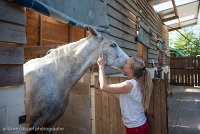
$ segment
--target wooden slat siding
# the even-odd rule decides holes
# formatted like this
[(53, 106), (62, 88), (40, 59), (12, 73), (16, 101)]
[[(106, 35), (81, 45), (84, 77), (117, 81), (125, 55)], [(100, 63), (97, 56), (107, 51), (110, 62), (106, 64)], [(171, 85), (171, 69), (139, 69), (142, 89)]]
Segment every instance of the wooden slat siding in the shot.
[[(136, 35), (136, 31), (135, 33), (136, 29), (136, 24), (134, 28), (128, 26), (123, 23), (122, 23), (119, 21), (109, 16), (108, 15), (108, 20), (110, 24), (110, 26), (114, 27), (118, 29), (131, 35), (137, 36)], [(134, 24), (133, 22), (132, 24)]]
[[(116, 108), (116, 114), (117, 118), (116, 116), (117, 122), (117, 130), (116, 128), (117, 132), (116, 134), (124, 134), (125, 133), (124, 129), (124, 125), (122, 121), (121, 115), (121, 111), (119, 101), (119, 99), (116, 99), (116, 105), (117, 103)], [(120, 80), (122, 79), (118, 77), (116, 78), (112, 78), (112, 82), (113, 80), (112, 84), (113, 83), (123, 82)]]
[(157, 125), (154, 123), (154, 115), (155, 117), (154, 110), (154, 106), (155, 108), (154, 104), (155, 106), (154, 99), (155, 94), (154, 96), (155, 92), (154, 89), (153, 89), (150, 100), (148, 112), (147, 110), (147, 122), (148, 120), (149, 130), (150, 134), (154, 134), (155, 129)]
[(144, 8), (147, 8), (143, 5), (142, 1), (137, 1), (137, 5), (140, 10), (139, 12), (140, 16), (146, 20), (147, 22), (148, 14), (148, 13), (146, 9)]
[(38, 46), (29, 46), (24, 48), (25, 52), (24, 54), (27, 55), (46, 55), (49, 50), (57, 47), (55, 46), (42, 46), (44, 47)]
[(22, 44), (26, 43), (26, 38), (25, 27), (23, 26), (18, 25), (14, 24), (1, 21), (0, 22), (0, 29), (1, 33), (5, 33), (3, 34), (1, 34), (0, 39), (0, 41), (9, 42), (22, 43)]
[(156, 14), (154, 8), (149, 4), (148, 3), (148, 8), (150, 16), (153, 18), (154, 18), (154, 21), (155, 19), (157, 23), (161, 25), (162, 28), (162, 22), (158, 15)]
[(118, 38), (117, 38), (111, 35), (111, 38), (121, 47), (129, 49), (136, 51), (137, 51), (137, 47), (136, 44), (138, 43), (134, 42), (135, 43), (129, 42), (128, 41)]
[[(23, 64), (24, 62), (24, 50), (23, 46), (18, 45), (12, 46), (10, 46), (6, 43), (1, 43), (0, 46), (0, 64)], [(3, 44), (5, 45), (2, 45)]]
[(24, 80), (23, 79), (23, 65), (0, 65), (0, 87), (9, 86), (17, 85), (22, 84)]
[[(55, 48), (58, 46), (60, 46), (69, 43), (70, 37), (69, 38), (70, 31), (69, 26), (53, 19), (42, 15), (38, 13), (31, 10), (27, 9), (27, 24), (26, 28), (27, 32), (27, 43), (25, 47), (25, 57), (26, 61), (31, 59), (44, 56), (49, 49)], [(78, 37), (74, 37), (72, 38), (76, 38)], [(78, 33), (77, 36), (79, 36)]]
[(99, 82), (97, 74), (96, 76), (92, 76), (94, 77), (94, 81), (93, 81), (92, 85), (94, 85), (95, 91), (94, 90), (95, 94), (95, 99), (94, 97), (95, 103), (95, 110), (94, 108), (95, 114), (95, 120), (94, 118), (95, 122), (95, 130), (94, 130), (96, 134), (102, 134), (102, 122), (101, 124), (102, 119), (102, 115), (101, 113), (102, 109), (101, 105), (102, 107), (101, 92), (102, 92), (99, 88), (99, 86), (97, 82), (98, 80)]
[(69, 35), (69, 42), (72, 42), (77, 41), (85, 37), (86, 37), (86, 31), (81, 28), (77, 27), (74, 27), (70, 26), (69, 30), (70, 28)]
[(132, 35), (128, 34), (128, 33), (115, 28), (111, 26), (110, 27), (110, 31), (111, 35), (116, 37), (121, 38), (127, 41), (132, 42), (134, 43), (135, 41), (135, 37)]
[(161, 89), (160, 91), (161, 87), (161, 84), (159, 82), (161, 81), (158, 79), (154, 79), (154, 86), (153, 90), (154, 94), (154, 101), (153, 99), (154, 103), (154, 126), (157, 128), (154, 128), (154, 133), (152, 134), (161, 134), (161, 126), (162, 122), (161, 117), (161, 100), (160, 102), (161, 96)]
[[(132, 18), (131, 18), (128, 16), (126, 16), (134, 22), (137, 22), (137, 16), (136, 18), (137, 14), (137, 10), (136, 10), (133, 8), (131, 6), (127, 1), (115, 0), (118, 2), (126, 9), (132, 14), (130, 15), (134, 17)], [(118, 10), (119, 10), (119, 9), (118, 8)]]
[(128, 18), (135, 22), (136, 22), (136, 15), (135, 17), (134, 13), (130, 13), (130, 12), (127, 8), (123, 7), (125, 6), (121, 4), (123, 4), (121, 1), (111, 0), (109, 1), (108, 2), (108, 6), (109, 6), (116, 10)]
[[(40, 24), (39, 17), (40, 19), (40, 14), (29, 9), (27, 9), (27, 23), (26, 27), (27, 37), (27, 45), (26, 43), (25, 47), (30, 46), (39, 46), (40, 44)], [(26, 57), (26, 54), (25, 55)]]
[[(149, 59), (148, 57), (148, 64), (152, 64), (153, 63), (152, 59)], [(158, 63), (158, 59), (153, 59), (155, 64), (155, 67)]]
[(149, 49), (148, 53), (151, 54), (156, 54), (158, 51), (154, 49)]
[[(109, 134), (117, 134), (119, 132), (118, 129), (118, 124), (119, 120), (122, 120), (120, 119), (122, 118), (118, 117), (118, 113), (117, 109), (118, 111), (117, 107), (119, 106), (119, 101), (116, 99), (118, 98), (116, 98), (110, 94), (109, 95), (109, 109), (110, 107), (109, 112), (109, 118), (110, 116), (109, 122), (109, 126), (110, 126), (109, 130)], [(119, 83), (119, 78), (111, 78), (110, 76), (109, 81), (109, 83)]]
[[(109, 16), (113, 19), (110, 19), (110, 22), (111, 36), (114, 37), (117, 42), (122, 49), (130, 56), (136, 56), (137, 46), (135, 41), (136, 31), (136, 25), (137, 19), (136, 21), (137, 11), (132, 7), (136, 7), (138, 9), (135, 5), (131, 6), (133, 5), (129, 4), (134, 2), (129, 0), (124, 1), (120, 1), (120, 0), (115, 1), (113, 0), (108, 5), (108, 16)], [(133, 12), (130, 14), (124, 14), (127, 12)], [(123, 8), (123, 10), (118, 10), (121, 8)], [(126, 25), (126, 28), (124, 28), (124, 25)], [(131, 14), (131, 19), (130, 17)], [(123, 49), (126, 48), (128, 49)], [(127, 50), (130, 49), (129, 51)], [(118, 20), (118, 24), (117, 22)], [(133, 26), (131, 26), (132, 24)], [(134, 26), (134, 28), (132, 27)]]
[(148, 58), (153, 59), (158, 59), (158, 55), (156, 54), (154, 54), (148, 53)]
[(166, 80), (160, 80), (159, 85), (160, 83), (160, 105), (161, 103), (160, 107), (161, 109), (160, 108), (161, 116), (161, 134), (168, 134), (168, 120), (167, 105), (167, 89)]
[(134, 30), (136, 27), (136, 22), (132, 20), (130, 21), (127, 16), (126, 16), (119, 11), (112, 7), (111, 6), (107, 6), (107, 12), (108, 16), (109, 16), (119, 21), (119, 22), (123, 23), (128, 26), (133, 28)]
[[(150, 10), (148, 7), (147, 9), (145, 5), (150, 5), (145, 1), (138, 1), (137, 3), (141, 10), (142, 8), (143, 12), (147, 12), (149, 14), (145, 16), (147, 17), (143, 16), (143, 18), (141, 19), (147, 23), (151, 30), (153, 32), (157, 34), (162, 37), (163, 37), (163, 31), (167, 30), (162, 26), (161, 20), (159, 18), (151, 17), (154, 16), (155, 15), (156, 16), (154, 11), (149, 12), (151, 11)], [(159, 19), (160, 23), (158, 23), (158, 21)], [(153, 16), (152, 13), (153, 12)], [(147, 18), (149, 19), (146, 19)]]
[[(125, 128), (121, 118), (121, 113), (118, 99), (114, 97), (110, 94), (100, 90), (101, 89), (95, 89), (95, 124), (95, 133), (98, 134), (125, 134)], [(116, 83), (124, 81), (125, 79), (122, 80), (121, 77), (107, 77), (107, 79), (109, 82), (110, 83)], [(98, 76), (95, 76), (96, 81), (98, 80)], [(96, 88), (100, 87), (96, 84), (95, 88)]]
[(9, 2), (5, 0), (1, 0), (0, 3), (0, 12), (1, 10), (0, 16), (0, 20), (2, 20), (16, 24), (25, 26), (26, 24), (25, 9), (25, 8), (13, 2)]
[[(105, 92), (103, 92), (101, 93), (102, 101), (102, 112), (101, 110), (102, 114), (102, 123), (101, 121), (102, 125), (101, 124), (102, 127), (102, 134), (107, 134), (109, 131), (109, 117), (110, 119), (109, 114), (109, 94)], [(108, 79), (107, 77), (106, 79)]]
[[(59, 24), (53, 23), (46, 21), (42, 21), (42, 40), (53, 40), (61, 42), (66, 42), (64, 43), (68, 42), (69, 38), (68, 40), (68, 25), (67, 25), (63, 23), (60, 24), (59, 22)], [(44, 45), (46, 44), (41, 44)]]

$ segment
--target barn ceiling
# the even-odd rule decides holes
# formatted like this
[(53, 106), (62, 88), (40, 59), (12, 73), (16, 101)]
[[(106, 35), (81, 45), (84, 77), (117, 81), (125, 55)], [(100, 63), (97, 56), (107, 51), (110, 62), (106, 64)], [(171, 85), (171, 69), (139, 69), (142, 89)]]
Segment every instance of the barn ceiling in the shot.
[(200, 2), (199, 0), (148, 0), (148, 1), (152, 6), (158, 14), (162, 20), (165, 25), (168, 26), (168, 30), (171, 31), (185, 27), (196, 25), (199, 18), (197, 17), (199, 16)]

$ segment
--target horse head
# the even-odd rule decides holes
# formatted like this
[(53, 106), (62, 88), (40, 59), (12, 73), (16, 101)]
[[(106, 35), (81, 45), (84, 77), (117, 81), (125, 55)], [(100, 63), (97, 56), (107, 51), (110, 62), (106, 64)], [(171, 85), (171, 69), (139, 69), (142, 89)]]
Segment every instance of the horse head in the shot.
[(127, 58), (128, 60), (128, 55), (112, 40), (110, 36), (104, 33), (101, 33), (95, 30), (94, 28), (90, 27), (89, 28), (89, 29), (92, 35), (98, 40), (99, 44), (100, 45), (101, 45), (100, 49), (101, 51), (101, 55), (102, 53), (105, 57), (106, 66), (109, 66), (120, 71), (121, 71), (126, 62)]

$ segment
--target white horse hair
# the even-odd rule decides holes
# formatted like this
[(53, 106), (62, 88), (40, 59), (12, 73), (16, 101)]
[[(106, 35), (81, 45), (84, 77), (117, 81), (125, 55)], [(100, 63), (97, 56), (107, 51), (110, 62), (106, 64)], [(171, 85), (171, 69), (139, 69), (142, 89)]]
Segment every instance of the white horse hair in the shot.
[(91, 35), (79, 41), (75, 42), (53, 49), (44, 57), (31, 60), (24, 64), (24, 76), (26, 84), (26, 104), (27, 114), (29, 118), (29, 127), (49, 127), (53, 126), (58, 119), (63, 115), (69, 99), (69, 93), (73, 86), (77, 83), (84, 73), (88, 70), (90, 66), (96, 62), (99, 56), (103, 53), (106, 57), (106, 65), (112, 67), (116, 69), (121, 70), (125, 63), (128, 57), (116, 43), (110, 39), (110, 38), (107, 34), (97, 32), (94, 28), (90, 27)]

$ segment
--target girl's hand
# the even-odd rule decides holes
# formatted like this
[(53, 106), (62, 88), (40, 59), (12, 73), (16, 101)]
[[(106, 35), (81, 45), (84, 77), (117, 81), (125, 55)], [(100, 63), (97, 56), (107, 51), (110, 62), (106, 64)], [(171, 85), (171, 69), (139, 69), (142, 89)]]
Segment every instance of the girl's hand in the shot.
[(104, 67), (105, 65), (105, 61), (103, 57), (105, 56), (103, 54), (98, 58), (97, 63), (99, 67)]

